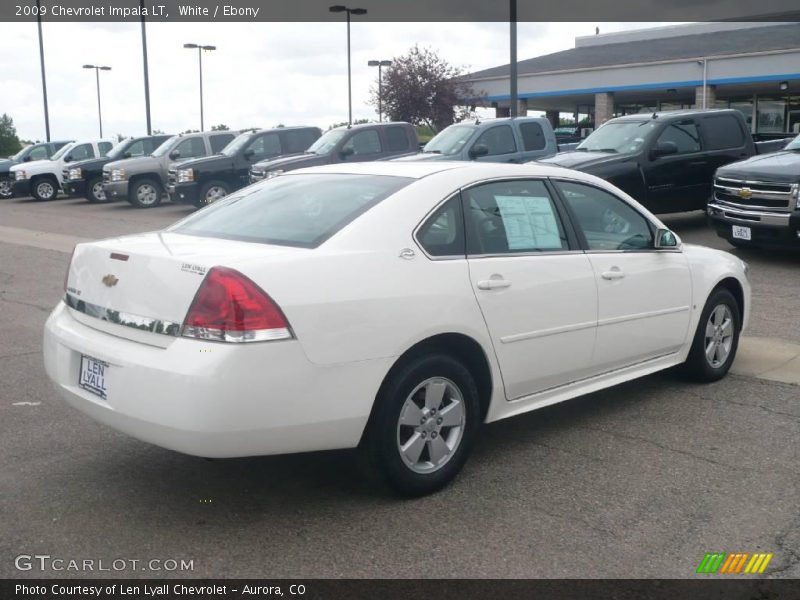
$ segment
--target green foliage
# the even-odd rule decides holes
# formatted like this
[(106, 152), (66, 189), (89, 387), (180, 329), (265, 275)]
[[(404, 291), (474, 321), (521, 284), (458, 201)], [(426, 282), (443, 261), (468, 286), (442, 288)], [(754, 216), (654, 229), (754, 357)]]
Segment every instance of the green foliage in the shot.
[(22, 146), (16, 132), (13, 119), (4, 112), (0, 118), (0, 157), (4, 157), (12, 155), (19, 151)]
[(229, 131), (230, 129), (227, 125), (223, 124), (220, 124), (212, 126), (211, 131)]
[[(336, 123), (329, 126), (327, 130), (331, 130), (340, 127), (346, 127), (348, 124), (347, 120), (342, 122)], [(353, 121), (353, 125), (365, 124), (377, 121), (363, 118), (361, 119), (357, 119)]]

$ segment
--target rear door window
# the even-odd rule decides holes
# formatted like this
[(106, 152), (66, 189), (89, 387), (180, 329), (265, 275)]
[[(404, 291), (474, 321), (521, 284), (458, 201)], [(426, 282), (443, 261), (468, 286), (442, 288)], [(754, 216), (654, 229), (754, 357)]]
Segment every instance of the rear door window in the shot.
[(409, 150), (409, 142), (405, 127), (399, 126), (390, 126), (385, 129), (388, 151), (391, 152), (401, 152)]
[(732, 115), (726, 114), (709, 116), (701, 120), (701, 125), (706, 149), (711, 150), (717, 150), (735, 148), (739, 148), (743, 146), (745, 142), (745, 136), (740, 121)]
[(445, 256), (466, 256), (465, 239), (460, 195), (457, 195), (445, 203), (426, 220), (417, 233), (417, 241), (429, 255), (438, 257)]
[(524, 122), (519, 125), (521, 135), (523, 140), (524, 150), (528, 151), (543, 150), (546, 146), (546, 140), (541, 125), (536, 122)]
[(312, 129), (305, 129), (303, 130), (290, 130), (283, 132), (284, 140), (284, 147), (285, 153), (292, 154), (305, 152), (320, 136), (319, 131)]
[(229, 133), (219, 134), (211, 135), (209, 139), (212, 154), (216, 154), (220, 153), (223, 148), (233, 139), (234, 139), (234, 135)]

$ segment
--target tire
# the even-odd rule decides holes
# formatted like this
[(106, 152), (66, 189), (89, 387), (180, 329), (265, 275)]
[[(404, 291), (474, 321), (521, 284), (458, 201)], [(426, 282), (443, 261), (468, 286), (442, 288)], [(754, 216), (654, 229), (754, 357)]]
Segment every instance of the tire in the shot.
[(85, 195), (87, 200), (92, 203), (106, 203), (108, 200), (103, 189), (103, 181), (102, 177), (95, 177), (87, 182)]
[(689, 355), (683, 366), (683, 372), (692, 379), (701, 382), (711, 382), (719, 380), (727, 374), (735, 358), (741, 327), (741, 313), (737, 302), (731, 292), (724, 288), (716, 288), (709, 297), (701, 315)]
[(34, 178), (31, 184), (31, 196), (38, 201), (49, 201), (55, 199), (58, 194), (59, 186), (53, 178), (49, 177)]
[(151, 208), (157, 206), (161, 203), (162, 188), (159, 182), (149, 178), (145, 178), (134, 181), (130, 186), (129, 189), (128, 199), (131, 204), (138, 208)]
[(437, 491), (454, 479), (465, 463), (479, 431), (481, 414), (478, 390), (472, 377), (464, 365), (448, 355), (437, 352), (416, 357), (399, 367), (382, 385), (360, 449), (363, 461), (372, 475), (386, 483), (400, 495), (411, 497), (421, 496)]
[(194, 203), (196, 207), (201, 208), (210, 204), (226, 196), (229, 192), (229, 186), (225, 183), (221, 181), (211, 181), (203, 185), (197, 198)]
[(9, 177), (0, 177), (0, 199), (7, 199), (13, 197), (13, 180)]

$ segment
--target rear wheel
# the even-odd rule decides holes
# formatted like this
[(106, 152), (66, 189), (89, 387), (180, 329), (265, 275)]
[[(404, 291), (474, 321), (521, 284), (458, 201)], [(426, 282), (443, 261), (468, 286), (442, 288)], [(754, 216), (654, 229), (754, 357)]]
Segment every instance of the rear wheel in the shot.
[(683, 365), (684, 372), (697, 381), (708, 382), (719, 380), (727, 374), (735, 358), (741, 327), (741, 316), (739, 306), (731, 292), (723, 288), (717, 288), (711, 294), (702, 312), (687, 361)]
[(102, 203), (108, 201), (104, 191), (102, 177), (97, 177), (87, 182), (86, 187), (86, 198), (93, 203)]
[(0, 198), (4, 199), (9, 198), (13, 196), (12, 182), (11, 178), (7, 177), (0, 177)]
[(131, 204), (138, 208), (150, 208), (160, 204), (162, 191), (158, 182), (148, 178), (138, 180), (131, 184), (129, 194), (129, 200)]
[(40, 177), (32, 181), (31, 188), (31, 194), (36, 200), (43, 201), (53, 200), (58, 195), (58, 187), (55, 181), (49, 177)]
[(361, 450), (371, 470), (400, 494), (408, 496), (421, 496), (442, 488), (458, 474), (466, 460), (479, 430), (480, 422), (480, 404), (477, 388), (470, 373), (460, 362), (445, 354), (433, 353), (414, 358), (400, 368), (384, 383), (376, 400), (376, 405)]
[(211, 204), (224, 197), (229, 193), (228, 186), (224, 182), (218, 181), (212, 181), (207, 183), (202, 187), (199, 195), (195, 203), (198, 208)]

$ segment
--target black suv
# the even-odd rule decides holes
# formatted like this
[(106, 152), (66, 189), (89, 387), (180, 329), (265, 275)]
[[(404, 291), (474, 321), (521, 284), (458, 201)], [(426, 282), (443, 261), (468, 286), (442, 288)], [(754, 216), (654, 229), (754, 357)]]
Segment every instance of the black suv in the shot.
[(189, 202), (199, 207), (211, 203), (220, 198), (249, 184), (249, 171), (254, 163), (284, 155), (290, 155), (305, 152), (321, 135), (321, 130), (316, 127), (283, 127), (274, 129), (250, 131), (242, 133), (234, 139), (218, 154), (211, 156), (183, 162), (170, 168), (168, 176), (168, 193), (172, 202)]
[(103, 167), (112, 161), (149, 155), (172, 135), (156, 135), (151, 136), (132, 138), (123, 141), (118, 144), (104, 156), (73, 163), (63, 169), (63, 192), (72, 197), (84, 197), (91, 202), (96, 203), (105, 202), (107, 198), (103, 189)]

